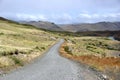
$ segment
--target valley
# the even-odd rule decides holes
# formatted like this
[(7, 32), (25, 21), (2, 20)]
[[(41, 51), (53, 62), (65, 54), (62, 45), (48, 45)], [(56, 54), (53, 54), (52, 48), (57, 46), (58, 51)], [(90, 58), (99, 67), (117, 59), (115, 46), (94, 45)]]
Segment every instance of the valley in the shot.
[[(92, 70), (92, 72), (91, 70), (92, 75), (91, 80), (93, 80), (93, 76), (98, 77), (94, 80), (97, 80), (100, 76), (100, 80), (105, 79), (119, 80), (120, 78), (119, 76), (120, 72), (120, 35), (119, 25), (115, 24), (117, 23), (107, 23), (116, 26), (116, 30), (114, 30), (110, 27), (105, 29), (106, 30), (100, 30), (97, 28), (94, 32), (94, 30), (91, 29), (95, 27), (91, 27), (88, 31), (81, 29), (81, 27), (79, 31), (73, 31), (70, 26), (71, 31), (65, 30), (64, 27), (60, 27), (60, 26), (50, 22), (41, 22), (43, 21), (35, 22), (35, 21), (24, 23), (20, 23), (9, 20), (2, 18), (0, 18), (0, 74), (10, 73), (9, 72), (9, 71), (13, 71), (13, 70), (21, 68), (24, 70), (24, 65), (25, 67), (28, 63), (31, 64), (33, 70), (35, 67), (30, 63), (33, 61), (37, 59), (41, 59), (38, 61), (40, 61), (44, 54), (45, 56), (46, 54), (45, 61), (49, 59), (53, 61), (49, 62), (54, 65), (58, 64), (57, 65), (63, 64), (65, 66), (69, 64), (74, 66), (73, 68), (72, 66), (73, 72), (79, 67), (85, 74), (84, 76), (79, 71), (79, 75), (76, 70), (76, 72), (74, 76), (77, 75), (82, 76), (80, 80), (86, 76), (91, 76), (86, 74), (89, 73), (89, 70), (86, 67), (85, 70), (82, 66), (84, 65), (88, 67)], [(49, 49), (51, 47), (57, 42), (61, 39), (65, 39), (58, 45), (62, 47), (59, 48), (58, 46), (53, 48), (53, 53), (50, 49), (50, 51), (48, 55), (48, 59), (46, 53)], [(76, 67), (73, 62), (66, 61), (65, 59), (60, 57), (64, 57), (74, 61), (79, 63), (77, 64), (81, 65)], [(58, 76), (58, 75), (53, 73), (56, 71), (49, 71), (55, 75), (57, 80)], [(59, 61), (57, 62), (62, 61), (62, 63), (60, 63), (54, 62), (57, 58), (57, 56)], [(74, 80), (77, 80), (78, 77), (71, 77), (73, 78), (69, 78), (69, 80), (73, 80), (71, 79), (74, 78)], [(65, 70), (64, 68), (60, 68), (60, 66), (55, 66), (59, 69)], [(36, 68), (40, 67), (43, 63), (39, 63), (39, 64)], [(10, 77), (15, 76), (14, 72), (12, 76), (12, 74), (10, 74)], [(44, 63), (45, 66), (49, 64), (49, 63)], [(59, 75), (63, 76), (61, 78), (65, 77), (66, 79), (65, 75)], [(54, 70), (54, 66), (50, 67)], [(51, 56), (57, 53), (54, 57)], [(103, 28), (106, 26), (106, 22)], [(64, 60), (65, 61), (66, 64), (64, 64)], [(32, 69), (30, 68), (28, 66), (28, 69)], [(64, 72), (62, 72), (66, 74), (68, 73)], [(69, 68), (70, 71), (72, 69), (70, 68)], [(23, 73), (20, 70), (21, 74)], [(62, 56), (58, 56), (59, 54)], [(5, 78), (7, 79), (7, 77), (3, 77)], [(58, 50), (55, 49), (59, 49), (58, 53)], [(95, 69), (95, 73), (93, 72), (94, 71)], [(97, 30), (98, 29), (99, 31), (96, 31)], [(25, 74), (25, 75), (29, 76), (26, 74)], [(100, 24), (103, 22), (99, 23)], [(100, 72), (99, 74), (97, 73)], [(36, 78), (38, 77), (33, 77)]]

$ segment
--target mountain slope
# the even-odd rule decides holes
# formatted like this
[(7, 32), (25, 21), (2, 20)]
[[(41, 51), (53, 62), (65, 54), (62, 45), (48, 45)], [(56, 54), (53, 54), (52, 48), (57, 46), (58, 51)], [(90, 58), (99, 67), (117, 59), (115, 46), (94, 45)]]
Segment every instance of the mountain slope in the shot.
[(2, 17), (0, 17), (0, 20), (8, 20)]
[(49, 22), (41, 21), (36, 22), (38, 21), (32, 21), (28, 22), (23, 22), (21, 23), (28, 24), (38, 27), (36, 28), (40, 28), (52, 31), (63, 31), (63, 29), (62, 29), (57, 25), (53, 23)]
[(60, 42), (53, 46), (46, 54), (46, 55), (41, 58), (38, 58), (34, 63), (24, 67), (18, 70), (6, 75), (2, 77), (0, 77), (0, 80), (98, 80), (98, 76), (92, 71), (89, 68), (79, 64), (77, 62), (66, 59), (60, 56), (58, 50), (59, 52), (59, 48), (64, 41), (62, 40), (60, 40)]
[(61, 28), (65, 30), (65, 31), (76, 32), (89, 31), (113, 31), (120, 30), (120, 22), (98, 22), (100, 23), (89, 24), (91, 23), (77, 24), (73, 24), (61, 25)]
[(25, 63), (30, 61), (36, 57), (39, 56), (52, 45), (56, 42), (57, 38), (56, 39), (56, 35), (53, 34), (45, 31), (43, 30), (38, 29), (32, 26), (26, 25), (22, 25), (13, 21), (8, 20), (4, 18), (0, 18), (0, 73), (0, 75), (2, 71), (1, 70), (9, 70), (9, 68), (13, 68), (17, 66), (21, 66)]

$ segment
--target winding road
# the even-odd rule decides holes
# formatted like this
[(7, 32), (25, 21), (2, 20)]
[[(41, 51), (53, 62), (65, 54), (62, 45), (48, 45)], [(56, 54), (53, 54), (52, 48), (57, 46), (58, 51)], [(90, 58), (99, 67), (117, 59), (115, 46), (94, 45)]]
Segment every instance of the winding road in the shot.
[(32, 63), (25, 66), (24, 67), (14, 71), (8, 74), (4, 75), (0, 77), (0, 80), (99, 80), (98, 78), (93, 72), (81, 65), (76, 62), (69, 60), (60, 56), (59, 57), (59, 52), (58, 52), (60, 45), (65, 41), (61, 39), (58, 43), (53, 46), (45, 55), (37, 59)]

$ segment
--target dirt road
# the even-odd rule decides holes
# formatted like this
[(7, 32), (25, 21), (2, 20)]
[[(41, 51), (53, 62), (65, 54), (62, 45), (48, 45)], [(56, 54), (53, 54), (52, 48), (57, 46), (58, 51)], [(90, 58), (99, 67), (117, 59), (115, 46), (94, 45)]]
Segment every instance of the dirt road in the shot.
[(61, 40), (59, 41), (61, 42), (59, 42), (50, 49), (44, 56), (37, 59), (32, 63), (23, 67), (23, 68), (16, 70), (8, 74), (1, 77), (0, 76), (0, 80), (99, 80), (95, 74), (89, 70), (87, 69), (83, 66), (73, 61), (67, 59), (60, 56), (59, 57), (59, 52), (58, 52), (60, 45), (65, 41)]

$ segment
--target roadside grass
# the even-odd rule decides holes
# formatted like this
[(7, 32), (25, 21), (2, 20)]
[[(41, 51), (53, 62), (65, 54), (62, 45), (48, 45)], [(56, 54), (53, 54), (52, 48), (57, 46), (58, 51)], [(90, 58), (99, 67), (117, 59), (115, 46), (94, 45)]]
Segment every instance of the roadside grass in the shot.
[[(108, 39), (104, 37), (91, 37), (87, 36), (89, 37), (70, 37), (67, 39), (66, 40), (62, 46), (61, 45), (60, 52), (61, 56), (63, 56), (70, 59), (76, 60), (80, 62), (88, 65), (98, 70), (99, 71), (101, 71), (107, 75), (110, 79), (114, 80), (118, 80), (120, 75), (120, 55), (116, 56), (116, 54), (120, 54), (120, 43), (119, 41), (115, 41)], [(69, 53), (69, 48), (71, 48), (73, 49), (70, 49), (71, 53)], [(67, 51), (66, 49), (67, 46)]]
[(15, 64), (19, 66), (23, 66), (24, 65), (22, 61), (17, 58), (13, 56), (11, 57), (10, 57), (14, 62)]
[[(4, 64), (7, 68), (8, 67), (15, 65), (22, 66), (27, 62), (28, 62), (37, 57), (41, 55), (42, 55), (42, 53), (46, 50), (58, 40), (59, 36), (55, 34), (50, 33), (43, 30), (41, 30), (29, 25), (22, 25), (17, 23), (6, 21), (4, 21), (0, 20), (0, 68), (3, 68), (4, 70)], [(4, 59), (6, 62), (6, 63), (3, 61)], [(12, 63), (13, 65), (11, 65)]]
[(71, 46), (72, 49), (71, 50), (72, 54), (76, 56), (85, 55), (93, 55), (101, 57), (107, 57), (107, 54), (105, 54), (109, 51), (114, 53), (116, 51), (120, 51), (120, 42), (118, 41), (113, 41), (109, 39), (107, 39), (103, 37), (104, 38), (100, 37), (72, 37), (74, 38), (69, 38), (67, 42), (66, 46)]

